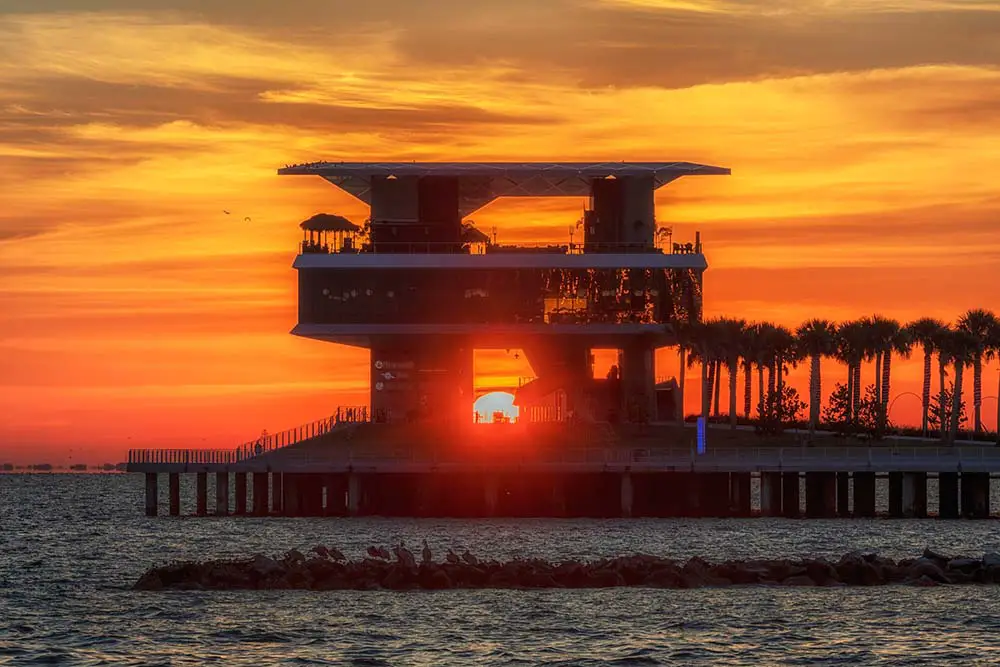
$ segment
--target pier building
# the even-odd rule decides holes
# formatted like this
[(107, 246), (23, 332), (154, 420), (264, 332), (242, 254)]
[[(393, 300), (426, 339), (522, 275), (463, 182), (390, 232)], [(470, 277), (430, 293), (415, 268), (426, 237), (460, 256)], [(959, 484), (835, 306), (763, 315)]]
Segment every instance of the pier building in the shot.
[[(803, 508), (807, 516), (874, 516), (876, 476), (887, 476), (891, 516), (926, 516), (928, 472), (937, 482), (941, 516), (988, 516), (990, 473), (1000, 470), (1000, 457), (983, 448), (882, 447), (726, 446), (710, 428), (706, 453), (697, 451), (694, 429), (675, 424), (681, 409), (669, 383), (656, 383), (655, 349), (676, 344), (675, 325), (700, 321), (705, 258), (700, 236), (677, 241), (656, 219), (654, 192), (682, 176), (729, 174), (728, 169), (684, 162), (558, 163), (358, 163), (324, 162), (286, 167), (279, 174), (319, 176), (369, 205), (371, 215), (361, 225), (336, 215), (319, 214), (301, 223), (303, 238), (293, 265), (298, 274), (298, 320), (293, 335), (370, 350), (370, 399), (368, 405), (331, 410), (331, 416), (227, 450), (132, 450), (127, 469), (146, 475), (146, 514), (160, 513), (160, 475), (166, 475), (168, 514), (182, 514), (181, 476), (194, 475), (194, 515), (209, 515), (209, 475), (214, 479), (214, 515), (583, 516), (726, 516), (751, 514), (751, 494), (760, 496), (760, 513), (798, 517)], [(499, 197), (582, 197), (587, 202), (568, 244), (501, 244), (496, 235), (469, 224), (468, 216)], [(523, 350), (535, 374), (513, 392), (522, 417), (517, 424), (474, 424), (473, 351), (492, 348)], [(593, 349), (617, 349), (619, 361), (605, 377), (595, 377)]]

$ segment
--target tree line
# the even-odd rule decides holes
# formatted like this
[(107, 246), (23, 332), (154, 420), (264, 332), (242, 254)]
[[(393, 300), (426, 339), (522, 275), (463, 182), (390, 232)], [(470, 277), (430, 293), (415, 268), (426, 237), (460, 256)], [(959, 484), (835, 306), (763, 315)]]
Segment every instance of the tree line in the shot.
[[(672, 326), (680, 355), (679, 392), (680, 417), (683, 421), (685, 370), (698, 364), (701, 370), (701, 416), (719, 418), (723, 369), (728, 376), (728, 417), (733, 429), (738, 423), (737, 389), (740, 373), (744, 382), (742, 416), (766, 432), (775, 432), (798, 420), (799, 414), (808, 406), (808, 426), (813, 432), (822, 424), (837, 431), (881, 437), (890, 429), (889, 415), (892, 359), (909, 357), (914, 351), (923, 353), (923, 376), (921, 433), (927, 437), (933, 428), (943, 440), (954, 443), (966, 416), (963, 386), (966, 369), (973, 369), (973, 433), (976, 438), (984, 433), (982, 418), (982, 364), (1000, 356), (1000, 319), (990, 310), (975, 309), (965, 312), (953, 325), (933, 318), (923, 318), (907, 323), (878, 315), (840, 323), (818, 318), (806, 321), (795, 330), (769, 323), (722, 317), (700, 322)], [(821, 415), (823, 394), (821, 359), (833, 358), (846, 366), (846, 383), (838, 383), (831, 393), (826, 411)], [(788, 370), (807, 360), (810, 364), (808, 405), (801, 400), (796, 390), (785, 383)], [(873, 364), (872, 384), (863, 385), (862, 365)], [(933, 360), (937, 359), (938, 392), (932, 396)], [(1000, 424), (1000, 403), (996, 415)]]

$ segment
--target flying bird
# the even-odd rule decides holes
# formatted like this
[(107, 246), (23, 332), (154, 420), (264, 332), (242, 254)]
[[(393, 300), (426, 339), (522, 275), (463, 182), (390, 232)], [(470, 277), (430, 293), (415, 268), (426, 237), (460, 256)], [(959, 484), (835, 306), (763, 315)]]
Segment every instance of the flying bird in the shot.
[(230, 211), (226, 210), (223, 210), (223, 213), (227, 215), (229, 215), (231, 214)]

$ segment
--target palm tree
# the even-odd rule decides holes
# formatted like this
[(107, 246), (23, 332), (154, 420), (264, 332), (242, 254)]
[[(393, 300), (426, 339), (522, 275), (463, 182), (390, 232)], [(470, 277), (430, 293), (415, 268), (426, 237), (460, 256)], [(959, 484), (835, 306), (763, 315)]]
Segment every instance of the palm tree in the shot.
[(880, 405), (880, 424), (883, 431), (888, 425), (888, 408), (890, 400), (891, 361), (894, 352), (905, 358), (909, 358), (912, 352), (913, 342), (908, 331), (895, 320), (886, 320), (883, 340), (884, 346), (882, 352), (882, 368)]
[(827, 320), (819, 319), (812, 319), (801, 325), (796, 332), (797, 341), (800, 349), (803, 354), (810, 357), (810, 429), (815, 430), (818, 426), (820, 414), (820, 406), (822, 398), (821, 381), (821, 357), (832, 355), (835, 351), (837, 329), (835, 324)]
[(910, 336), (914, 343), (921, 346), (924, 354), (923, 373), (922, 406), (922, 418), (921, 427), (923, 436), (928, 437), (928, 415), (930, 403), (932, 356), (941, 343), (942, 333), (947, 327), (944, 323), (939, 320), (931, 318), (921, 318), (911, 323), (907, 326)]
[(677, 388), (678, 394), (677, 402), (678, 410), (677, 416), (679, 425), (683, 426), (685, 421), (684, 394), (687, 364), (687, 354), (692, 344), (697, 324), (693, 324), (682, 320), (670, 324), (670, 329), (676, 341), (679, 358), (679, 367)]
[(956, 329), (950, 336), (947, 344), (949, 356), (955, 368), (955, 384), (954, 388), (949, 441), (954, 445), (957, 440), (961, 410), (963, 373), (965, 366), (974, 364), (980, 349), (980, 340), (966, 329)]
[(939, 334), (937, 346), (938, 354), (939, 394), (938, 416), (940, 427), (940, 438), (945, 440), (950, 427), (946, 420), (946, 386), (947, 368), (951, 360), (951, 344), (954, 331), (947, 323)]
[(751, 419), (752, 405), (752, 380), (753, 368), (756, 363), (760, 369), (759, 325), (755, 323), (745, 327), (742, 334), (740, 344), (740, 356), (742, 360), (744, 375), (744, 415), (747, 420)]
[[(991, 328), (988, 338), (987, 355), (987, 360), (1000, 359), (1000, 321)], [(996, 435), (997, 443), (1000, 444), (1000, 379), (998, 379), (997, 400), (997, 408)]]
[(692, 325), (690, 350), (687, 360), (688, 365), (700, 364), (701, 370), (701, 404), (700, 415), (707, 421), (709, 416), (711, 400), (711, 385), (710, 370), (715, 358), (715, 343), (713, 339), (715, 330), (711, 323), (700, 323)]
[[(717, 330), (718, 351), (720, 355), (721, 362), (725, 364), (727, 370), (729, 383), (729, 415), (731, 428), (735, 429), (737, 425), (737, 380), (742, 344), (747, 326), (746, 320), (729, 318), (721, 318), (715, 322)], [(719, 395), (716, 393), (716, 412), (718, 412)]]
[(987, 343), (991, 332), (998, 322), (998, 318), (993, 312), (982, 309), (972, 309), (962, 315), (957, 324), (958, 329), (969, 334), (974, 344), (972, 360), (974, 379), (974, 395), (973, 399), (974, 413), (974, 432), (977, 437), (982, 430), (981, 415), (982, 391), (982, 368), (983, 358), (987, 351)]
[(860, 388), (860, 373), (861, 365), (866, 355), (867, 325), (866, 320), (856, 320), (839, 324), (837, 331), (837, 341), (834, 356), (846, 365), (848, 373), (847, 383), (849, 402), (847, 419), (852, 424), (856, 422), (859, 410), (861, 393)]

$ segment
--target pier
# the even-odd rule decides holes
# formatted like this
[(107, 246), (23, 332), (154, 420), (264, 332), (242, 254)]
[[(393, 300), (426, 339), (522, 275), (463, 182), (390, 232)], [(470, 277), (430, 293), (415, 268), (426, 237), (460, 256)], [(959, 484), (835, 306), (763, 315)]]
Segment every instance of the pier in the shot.
[[(936, 447), (928, 444), (857, 446), (724, 446), (697, 453), (695, 447), (662, 444), (679, 438), (677, 427), (650, 425), (638, 436), (592, 425), (584, 438), (568, 424), (480, 425), (453, 429), (449, 435), (427, 428), (364, 422), (336, 425), (289, 445), (231, 450), (132, 450), (127, 469), (146, 476), (146, 514), (159, 515), (160, 477), (167, 477), (169, 515), (180, 516), (182, 477), (194, 477), (195, 515), (280, 516), (548, 517), (735, 517), (755, 515), (796, 518), (875, 517), (877, 481), (887, 485), (889, 517), (989, 518), (991, 473), (1000, 472), (1000, 448), (972, 446)], [(937, 507), (928, 506), (928, 481), (937, 482)], [(582, 439), (587, 446), (572, 446)]]

